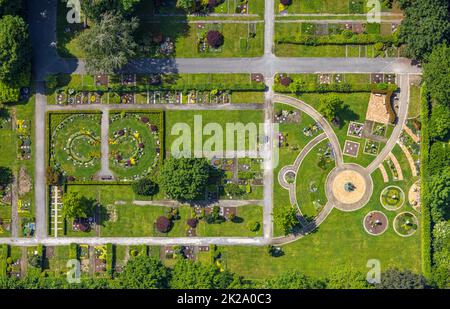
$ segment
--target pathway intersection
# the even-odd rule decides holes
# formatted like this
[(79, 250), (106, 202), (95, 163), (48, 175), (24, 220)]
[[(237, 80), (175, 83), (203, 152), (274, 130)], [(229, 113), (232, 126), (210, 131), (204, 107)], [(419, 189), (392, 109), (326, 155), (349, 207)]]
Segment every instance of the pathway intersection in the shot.
[[(369, 183), (370, 174), (377, 169), (393, 148), (400, 135), (407, 116), (409, 91), (409, 81), (408, 74), (420, 74), (420, 68), (411, 65), (409, 59), (399, 58), (370, 59), (366, 58), (279, 58), (274, 55), (274, 31), (275, 23), (274, 0), (265, 0), (264, 56), (256, 58), (214, 58), (136, 59), (124, 68), (124, 72), (137, 74), (142, 73), (263, 73), (268, 88), (265, 97), (265, 104), (246, 104), (245, 108), (239, 104), (223, 105), (219, 107), (193, 106), (164, 106), (165, 109), (257, 109), (264, 108), (265, 116), (265, 134), (267, 141), (264, 145), (264, 207), (263, 237), (167, 237), (79, 237), (51, 237), (47, 235), (49, 205), (46, 196), (47, 189), (45, 171), (46, 166), (45, 155), (46, 132), (45, 121), (47, 112), (59, 110), (93, 109), (100, 110), (107, 116), (110, 109), (162, 108), (162, 106), (143, 105), (83, 106), (61, 106), (47, 105), (43, 80), (46, 75), (52, 73), (65, 73), (82, 74), (86, 72), (84, 61), (80, 59), (66, 59), (60, 58), (51, 43), (56, 41), (56, 0), (30, 1), (29, 14), (30, 32), (33, 48), (33, 71), (36, 81), (35, 134), (35, 171), (36, 237), (29, 239), (15, 237), (7, 238), (0, 238), (0, 244), (5, 243), (20, 246), (33, 246), (39, 243), (46, 245), (67, 245), (71, 243), (100, 244), (113, 243), (123, 245), (135, 245), (139, 244), (158, 245), (180, 244), (205, 245), (213, 244), (224, 245), (249, 245), (284, 244), (295, 240), (311, 232), (324, 221), (334, 207), (341, 208), (338, 203), (327, 202), (321, 212), (309, 223), (293, 234), (283, 237), (273, 237), (273, 191), (274, 145), (275, 135), (273, 123), (273, 106), (275, 102), (290, 105), (306, 113), (319, 122), (331, 144), (337, 164), (336, 171), (356, 170)], [(330, 124), (313, 108), (307, 104), (294, 98), (273, 93), (273, 77), (276, 72), (295, 73), (396, 73), (399, 77), (400, 95), (398, 121), (386, 145), (374, 161), (366, 168), (343, 163), (342, 151), (336, 136)], [(108, 173), (107, 162), (102, 163), (102, 172)], [(364, 191), (363, 201), (371, 191)], [(38, 12), (47, 11), (45, 18)]]

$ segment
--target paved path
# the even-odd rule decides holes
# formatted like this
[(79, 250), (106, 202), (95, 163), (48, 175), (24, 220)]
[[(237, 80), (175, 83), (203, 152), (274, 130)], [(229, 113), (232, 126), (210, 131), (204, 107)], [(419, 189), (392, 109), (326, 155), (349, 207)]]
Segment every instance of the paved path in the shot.
[(383, 164), (380, 164), (379, 167), (378, 167), (382, 175), (383, 179), (383, 180), (385, 183), (389, 182), (389, 180), (387, 172)]
[(113, 178), (113, 174), (109, 167), (109, 110), (104, 108), (102, 112), (101, 125), (101, 169), (98, 174), (99, 179), (109, 177)]
[(403, 130), (412, 138), (414, 142), (419, 143), (420, 141), (419, 135), (418, 137), (406, 124), (403, 126)]

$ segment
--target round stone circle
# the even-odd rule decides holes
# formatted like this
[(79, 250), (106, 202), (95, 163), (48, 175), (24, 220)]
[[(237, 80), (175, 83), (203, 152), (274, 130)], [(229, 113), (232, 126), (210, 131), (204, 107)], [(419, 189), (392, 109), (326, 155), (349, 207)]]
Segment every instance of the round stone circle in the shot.
[(418, 227), (418, 220), (416, 216), (412, 213), (410, 212), (402, 212), (397, 215), (394, 219), (393, 224), (394, 231), (400, 236), (404, 237), (408, 237), (412, 235), (417, 231)]
[(392, 186), (385, 187), (380, 194), (380, 202), (381, 204), (386, 210), (393, 211), (400, 209), (404, 204), (405, 200), (405, 195), (403, 191), (400, 187), (390, 185)]
[(365, 169), (359, 165), (352, 163), (350, 164), (344, 164), (333, 169), (327, 177), (326, 184), (326, 193), (328, 200), (337, 208), (343, 211), (354, 211), (361, 208), (369, 201), (372, 194), (373, 187), (373, 183), (369, 173), (365, 171)]
[(376, 236), (383, 234), (386, 230), (388, 226), (388, 220), (387, 216), (383, 213), (379, 211), (371, 211), (364, 217), (363, 221), (363, 225), (366, 232), (371, 235)]

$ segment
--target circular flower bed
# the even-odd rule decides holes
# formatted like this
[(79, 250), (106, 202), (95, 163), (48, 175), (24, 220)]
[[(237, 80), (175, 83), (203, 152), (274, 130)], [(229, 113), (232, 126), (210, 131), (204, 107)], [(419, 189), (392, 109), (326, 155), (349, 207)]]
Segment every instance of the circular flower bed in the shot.
[(372, 211), (367, 214), (364, 218), (363, 222), (364, 230), (371, 235), (377, 236), (382, 234), (386, 231), (388, 224), (388, 219), (384, 213), (377, 211)]
[(399, 235), (403, 237), (407, 237), (412, 235), (417, 231), (418, 227), (418, 220), (415, 215), (409, 212), (405, 212), (398, 214), (394, 219), (393, 227), (394, 227), (395, 232)]
[(400, 209), (403, 205), (405, 201), (405, 195), (402, 189), (396, 186), (389, 186), (385, 188), (384, 188), (380, 195), (380, 201), (383, 207), (388, 210), (396, 210)]

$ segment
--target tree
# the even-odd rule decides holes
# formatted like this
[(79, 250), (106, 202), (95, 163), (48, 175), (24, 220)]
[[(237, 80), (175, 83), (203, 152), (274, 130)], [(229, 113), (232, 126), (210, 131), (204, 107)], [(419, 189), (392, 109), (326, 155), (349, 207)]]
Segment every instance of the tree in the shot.
[(101, 16), (106, 13), (113, 13), (111, 14), (126, 16), (133, 12), (136, 6), (141, 0), (81, 0), (81, 8), (83, 13), (88, 19), (93, 21), (97, 23), (101, 20)]
[(369, 288), (368, 282), (367, 282), (365, 274), (359, 271), (349, 268), (338, 268), (332, 272), (327, 278), (327, 288), (332, 289), (364, 289)]
[(19, 11), (21, 9), (22, 1), (16, 0), (0, 0), (0, 16), (7, 15), (16, 15)]
[(189, 12), (194, 9), (196, 5), (196, 1), (194, 0), (177, 0), (176, 5), (177, 7), (185, 10)]
[(172, 157), (165, 161), (161, 171), (160, 181), (159, 182), (161, 187), (168, 196), (174, 199), (181, 200), (195, 200), (203, 197), (208, 180), (210, 167), (208, 162), (203, 158), (174, 158)]
[(233, 285), (238, 278), (228, 271), (221, 271), (216, 267), (212, 265), (207, 265), (189, 260), (183, 259), (178, 260), (173, 269), (172, 276), (170, 283), (170, 288), (175, 289), (225, 289)]
[(342, 107), (343, 105), (343, 101), (337, 96), (333, 94), (330, 94), (320, 100), (320, 104), (318, 110), (324, 117), (331, 121), (332, 120), (337, 117), (337, 114)]
[(0, 166), (0, 186), (5, 187), (12, 183), (13, 179), (13, 175), (12, 170), (8, 167), (4, 167)]
[(158, 191), (158, 186), (155, 182), (148, 178), (143, 178), (133, 183), (132, 187), (134, 192), (139, 195), (147, 196), (151, 196), (155, 195)]
[(63, 206), (63, 216), (68, 219), (85, 218), (89, 217), (92, 213), (93, 207), (93, 201), (83, 196), (80, 196), (78, 192), (69, 192), (64, 195), (62, 200)]
[(28, 262), (32, 267), (39, 268), (40, 268), (42, 264), (42, 257), (39, 255), (32, 255), (28, 258)]
[(223, 34), (216, 30), (209, 30), (206, 35), (206, 39), (208, 43), (211, 47), (216, 48), (220, 47), (224, 43), (224, 39)]
[(425, 59), (431, 52), (434, 46), (443, 43), (447, 42), (450, 34), (449, 11), (448, 0), (409, 1), (411, 0), (400, 0), (399, 2), (406, 15), (401, 24), (399, 36), (399, 42), (406, 44), (406, 50), (409, 56), (416, 59), (421, 60)]
[(292, 272), (287, 272), (277, 276), (271, 279), (265, 280), (263, 284), (263, 288), (274, 289), (321, 289), (325, 287), (324, 283), (315, 279), (309, 277), (303, 274), (298, 271), (294, 271)]
[(429, 184), (429, 199), (433, 221), (436, 222), (444, 220), (448, 220), (450, 216), (450, 167), (446, 166), (440, 173), (433, 176)]
[(158, 260), (152, 257), (142, 255), (130, 259), (121, 274), (118, 276), (118, 285), (123, 288), (132, 289), (160, 289), (168, 287), (169, 273), (167, 268)]
[(375, 287), (379, 289), (424, 289), (426, 286), (426, 282), (423, 276), (419, 274), (415, 274), (408, 270), (390, 269), (381, 274), (381, 281), (379, 284), (375, 284)]
[(431, 99), (439, 103), (448, 107), (450, 106), (450, 90), (448, 86), (450, 83), (450, 47), (444, 45), (434, 47), (433, 51), (428, 59), (428, 62), (424, 66), (424, 80), (427, 86)]
[(291, 233), (294, 227), (298, 225), (297, 214), (295, 209), (291, 206), (277, 206), (274, 210), (274, 222), (284, 230), (285, 234), (287, 234)]
[(31, 68), (31, 50), (27, 25), (21, 17), (7, 15), (0, 19), (0, 80), (15, 87), (20, 87), (29, 85)]
[(78, 41), (85, 55), (86, 61), (86, 68), (89, 73), (94, 74), (102, 73), (105, 74), (111, 74), (122, 68), (127, 62), (135, 56), (136, 45), (133, 35), (134, 31), (138, 28), (139, 22), (135, 17), (129, 21), (124, 20), (120, 15), (115, 15), (109, 12), (102, 15), (102, 18), (98, 24), (94, 24), (91, 29), (82, 32)]
[(450, 130), (450, 106), (441, 105), (437, 105), (432, 109), (432, 114), (430, 120), (430, 135), (435, 138), (444, 139), (446, 138)]
[(171, 229), (172, 225), (172, 221), (168, 218), (164, 216), (161, 216), (157, 218), (156, 223), (156, 227), (159, 232), (163, 233), (167, 233)]
[(60, 185), (62, 182), (63, 178), (62, 174), (58, 170), (53, 167), (48, 166), (46, 170), (46, 175), (47, 183), (50, 185)]
[(245, 190), (241, 188), (238, 184), (234, 183), (229, 183), (225, 185), (225, 192), (233, 198), (239, 197), (245, 194)]

